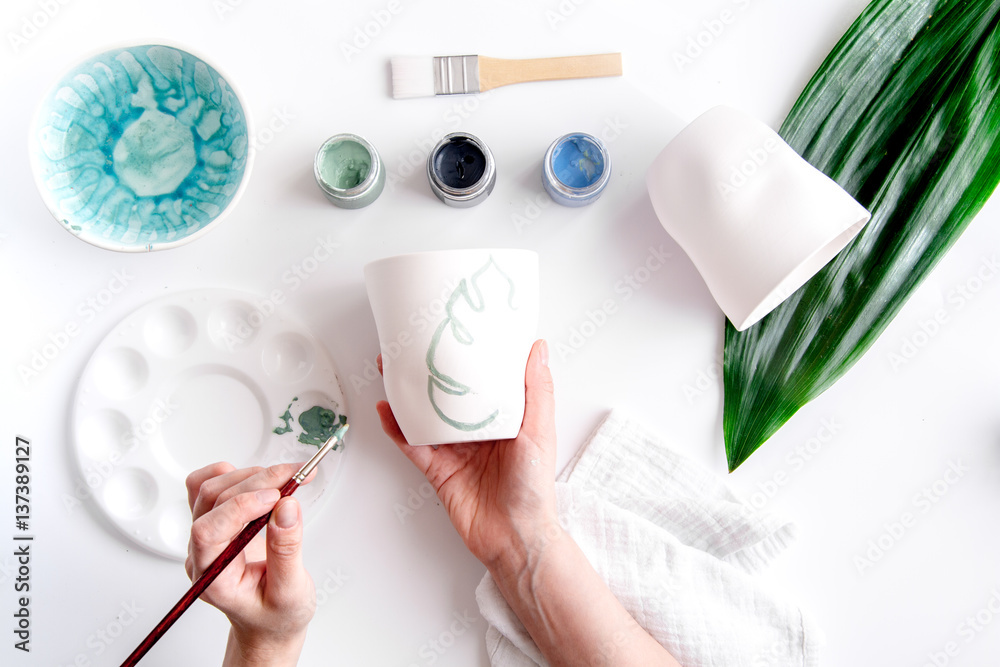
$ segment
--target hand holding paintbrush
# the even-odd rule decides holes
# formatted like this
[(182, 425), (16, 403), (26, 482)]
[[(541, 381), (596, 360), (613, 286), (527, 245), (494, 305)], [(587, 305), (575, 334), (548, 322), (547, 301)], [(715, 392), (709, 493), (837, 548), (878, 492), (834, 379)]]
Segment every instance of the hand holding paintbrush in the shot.
[[(191, 604), (200, 597), (222, 610), (232, 623), (225, 664), (253, 655), (266, 665), (295, 665), (304, 640), (306, 627), (315, 610), (315, 590), (301, 559), (302, 520), (298, 503), (288, 497), (305, 481), (324, 455), (339, 445), (347, 429), (345, 423), (311, 459), (296, 472), (293, 465), (278, 465), (263, 470), (253, 469), (236, 470), (228, 464), (215, 464), (194, 472), (187, 478), (188, 496), (194, 520), (186, 568), (194, 583), (190, 589), (126, 660), (122, 667), (135, 665)], [(244, 549), (264, 525), (268, 526), (264, 558), (260, 552), (245, 554)], [(215, 580), (223, 585), (209, 588)], [(284, 482), (279, 492), (275, 486)]]

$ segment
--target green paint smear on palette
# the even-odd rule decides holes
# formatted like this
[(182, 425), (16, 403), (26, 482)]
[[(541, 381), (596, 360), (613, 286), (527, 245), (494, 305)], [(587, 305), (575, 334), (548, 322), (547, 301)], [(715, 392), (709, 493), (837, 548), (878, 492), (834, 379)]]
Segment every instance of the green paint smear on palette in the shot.
[[(335, 412), (321, 406), (313, 406), (299, 415), (298, 422), (302, 429), (298, 437), (300, 443), (320, 447), (332, 437), (336, 429), (347, 423), (346, 415), (337, 416)], [(290, 412), (291, 402), (283, 414), (278, 417), (283, 421), (283, 425), (273, 429), (273, 433), (280, 435), (291, 432), (293, 428), (291, 424), (293, 419)], [(337, 443), (333, 449), (338, 449), (341, 443)], [(292, 402), (297, 401), (299, 397), (295, 397)]]
[[(273, 433), (280, 435), (286, 433), (291, 432), (292, 430), (291, 422), (293, 418), (290, 412), (291, 402), (283, 414), (278, 417), (284, 422), (283, 426), (280, 426), (273, 429)], [(297, 401), (299, 397), (293, 397), (292, 402)]]
[(330, 439), (337, 428), (346, 423), (346, 416), (342, 415), (338, 417), (333, 411), (319, 406), (315, 406), (299, 415), (298, 421), (303, 430), (298, 439), (301, 443), (320, 447)]

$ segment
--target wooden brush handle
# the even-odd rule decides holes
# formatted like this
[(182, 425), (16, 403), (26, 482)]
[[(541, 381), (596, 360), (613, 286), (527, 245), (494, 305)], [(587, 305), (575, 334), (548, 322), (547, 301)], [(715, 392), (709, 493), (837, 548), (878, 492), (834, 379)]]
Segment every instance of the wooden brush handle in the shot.
[(622, 74), (621, 53), (609, 53), (594, 55), (514, 60), (502, 59), (479, 56), (480, 92), (515, 83), (535, 81), (582, 78), (619, 76)]
[[(152, 647), (236, 557), (268, 522), (272, 512), (268, 513), (250, 522), (212, 563), (175, 605), (122, 664), (122, 667), (133, 667)], [(281, 489), (281, 498), (291, 495), (300, 485), (293, 476)]]

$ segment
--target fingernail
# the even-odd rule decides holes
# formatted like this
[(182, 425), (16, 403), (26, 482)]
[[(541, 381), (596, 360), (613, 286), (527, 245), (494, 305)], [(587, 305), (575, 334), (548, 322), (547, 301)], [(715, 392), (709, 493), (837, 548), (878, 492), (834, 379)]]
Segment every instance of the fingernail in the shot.
[(549, 364), (549, 351), (547, 343), (543, 338), (539, 347), (540, 359), (542, 365), (547, 367)]
[(279, 489), (264, 489), (256, 492), (256, 498), (261, 504), (272, 505), (281, 497)]
[(292, 527), (298, 522), (298, 513), (296, 503), (289, 501), (285, 501), (278, 509), (276, 513), (275, 520), (278, 527), (287, 529)]

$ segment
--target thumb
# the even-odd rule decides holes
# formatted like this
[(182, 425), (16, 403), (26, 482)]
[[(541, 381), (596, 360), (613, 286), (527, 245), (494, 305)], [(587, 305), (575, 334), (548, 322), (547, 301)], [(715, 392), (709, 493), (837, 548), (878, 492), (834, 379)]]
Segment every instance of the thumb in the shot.
[(525, 375), (525, 409), (521, 433), (539, 443), (551, 445), (555, 439), (555, 405), (553, 380), (548, 364), (548, 347), (545, 340), (537, 340), (533, 346), (529, 355)]
[(301, 509), (298, 502), (289, 496), (279, 500), (272, 513), (266, 532), (266, 559), (267, 585), (266, 596), (279, 605), (290, 602), (299, 595), (301, 579), (305, 574), (302, 558), (302, 541), (303, 533)]

